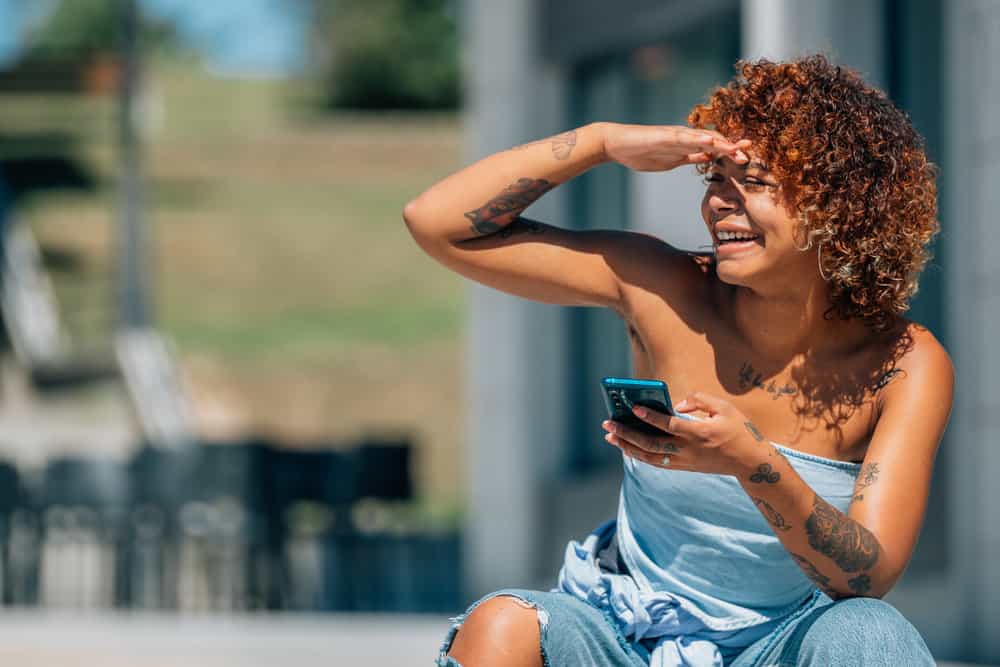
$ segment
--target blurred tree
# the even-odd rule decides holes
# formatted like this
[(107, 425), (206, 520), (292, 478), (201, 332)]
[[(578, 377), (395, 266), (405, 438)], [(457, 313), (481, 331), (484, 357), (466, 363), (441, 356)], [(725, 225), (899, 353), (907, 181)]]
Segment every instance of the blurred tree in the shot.
[[(119, 45), (122, 0), (62, 0), (30, 36), (26, 59), (34, 61), (75, 59), (116, 52)], [(145, 49), (171, 49), (177, 46), (176, 31), (170, 23), (144, 17), (140, 42)]]
[(311, 0), (316, 16), (313, 38), (319, 71), (324, 87), (324, 102), (328, 107), (350, 109), (455, 109), (460, 101), (458, 43), (455, 0)]

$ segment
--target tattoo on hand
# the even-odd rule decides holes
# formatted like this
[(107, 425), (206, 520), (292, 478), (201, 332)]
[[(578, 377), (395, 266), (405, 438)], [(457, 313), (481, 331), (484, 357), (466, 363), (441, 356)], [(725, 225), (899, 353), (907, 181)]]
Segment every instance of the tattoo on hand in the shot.
[(775, 528), (784, 531), (790, 530), (791, 526), (787, 523), (782, 515), (774, 509), (771, 505), (761, 498), (752, 497), (753, 501), (762, 512), (770, 524)]
[(764, 440), (763, 436), (752, 422), (746, 421), (744, 425), (757, 442), (761, 442)]
[(498, 231), (511, 222), (526, 208), (555, 185), (544, 179), (521, 178), (517, 182), (510, 185), (499, 194), (479, 208), (465, 213), (465, 217), (472, 221), (471, 230), (480, 235), (488, 235)]
[(859, 523), (840, 512), (816, 494), (813, 503), (813, 510), (806, 522), (806, 530), (810, 546), (818, 552), (832, 559), (843, 572), (857, 572), (871, 569), (878, 560), (880, 548), (877, 539), (871, 532)]
[(799, 392), (794, 386), (787, 382), (780, 388), (772, 379), (769, 383), (765, 384), (763, 380), (763, 375), (754, 368), (750, 362), (744, 362), (739, 371), (739, 384), (742, 389), (755, 388), (761, 389), (768, 392), (771, 396), (773, 400), (777, 400), (784, 395), (793, 396)]
[(678, 446), (670, 440), (666, 439), (661, 439), (654, 442), (653, 447), (655, 452), (663, 454), (676, 454), (680, 451)]
[(780, 473), (773, 470), (772, 465), (765, 463), (759, 465), (756, 472), (749, 477), (749, 481), (755, 483), (767, 483), (772, 484), (777, 483), (780, 479)]
[(855, 501), (862, 501), (864, 496), (861, 491), (874, 483), (879, 478), (878, 462), (871, 462), (866, 464), (860, 473), (855, 491), (855, 495), (852, 500)]

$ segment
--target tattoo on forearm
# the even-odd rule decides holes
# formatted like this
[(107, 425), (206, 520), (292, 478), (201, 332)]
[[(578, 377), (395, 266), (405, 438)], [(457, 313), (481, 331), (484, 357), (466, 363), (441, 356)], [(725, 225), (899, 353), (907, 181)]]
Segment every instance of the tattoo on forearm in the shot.
[(554, 137), (551, 143), (552, 153), (556, 160), (564, 160), (569, 158), (577, 142), (577, 137), (575, 129), (561, 134)]
[(739, 371), (739, 382), (740, 388), (744, 389), (755, 388), (763, 390), (769, 393), (774, 401), (785, 395), (792, 396), (797, 395), (798, 391), (794, 386), (787, 382), (782, 386), (778, 386), (773, 379), (769, 382), (765, 384), (763, 379), (763, 375), (754, 368), (750, 362), (744, 362)]
[(549, 138), (538, 140), (512, 147), (510, 150), (521, 150), (529, 147), (548, 142), (552, 151), (553, 157), (558, 160), (564, 160), (569, 158), (577, 142), (577, 134), (576, 130), (571, 130), (559, 134)]
[(526, 208), (555, 185), (544, 179), (521, 178), (485, 204), (479, 208), (465, 213), (465, 217), (472, 222), (471, 230), (480, 235), (488, 235), (498, 231), (513, 220)]
[(744, 425), (757, 442), (763, 442), (764, 439), (762, 435), (753, 423), (747, 420)]
[(852, 501), (859, 501), (863, 500), (864, 496), (861, 492), (866, 488), (874, 483), (878, 479), (879, 471), (877, 462), (866, 463), (859, 476), (856, 484), (855, 495)]
[(783, 516), (778, 512), (766, 501), (761, 498), (752, 497), (753, 501), (761, 511), (769, 523), (775, 528), (779, 530), (786, 531), (792, 527), (785, 521)]
[(756, 472), (749, 477), (749, 481), (755, 483), (765, 483), (772, 484), (777, 483), (780, 479), (780, 473), (773, 470), (772, 465), (765, 463), (759, 465)]
[(869, 574), (861, 574), (849, 580), (848, 585), (854, 593), (863, 594), (869, 592), (871, 585), (871, 580)]
[(830, 578), (822, 574), (809, 560), (802, 556), (794, 553), (790, 553), (805, 573), (817, 586), (831, 597), (834, 597), (838, 594), (829, 586)]
[(518, 217), (511, 223), (500, 230), (498, 236), (505, 239), (518, 234), (544, 234), (546, 229), (545, 225), (536, 221), (524, 218)]
[(843, 572), (858, 572), (871, 569), (878, 560), (880, 548), (877, 539), (872, 533), (859, 523), (840, 512), (816, 494), (813, 503), (813, 510), (806, 522), (806, 530), (810, 546), (818, 552), (832, 559)]

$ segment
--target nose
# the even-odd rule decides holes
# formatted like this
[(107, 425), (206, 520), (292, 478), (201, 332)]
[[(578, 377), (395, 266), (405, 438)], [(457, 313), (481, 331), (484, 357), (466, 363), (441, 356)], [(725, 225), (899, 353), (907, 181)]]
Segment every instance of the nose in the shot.
[(737, 189), (727, 182), (719, 183), (708, 192), (708, 206), (714, 212), (720, 214), (731, 214), (740, 212), (742, 205), (742, 198)]

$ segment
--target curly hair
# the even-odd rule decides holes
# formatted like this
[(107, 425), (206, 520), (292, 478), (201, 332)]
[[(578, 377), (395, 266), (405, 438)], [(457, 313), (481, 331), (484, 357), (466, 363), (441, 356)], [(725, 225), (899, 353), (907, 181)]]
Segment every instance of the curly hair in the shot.
[(905, 114), (893, 105), (882, 92), (865, 84), (856, 72), (829, 63), (822, 55), (815, 55), (790, 62), (738, 61), (736, 77), (724, 87), (714, 89), (706, 103), (695, 106), (687, 118), (693, 128), (713, 128), (733, 140), (748, 138), (783, 188), (789, 210), (801, 220), (806, 249), (818, 244), (820, 271), (831, 287), (829, 316), (860, 318), (878, 330), (887, 329), (909, 306), (909, 299), (917, 292), (919, 275), (930, 256), (928, 245), (939, 230), (937, 218), (936, 167), (927, 160), (923, 141)]

